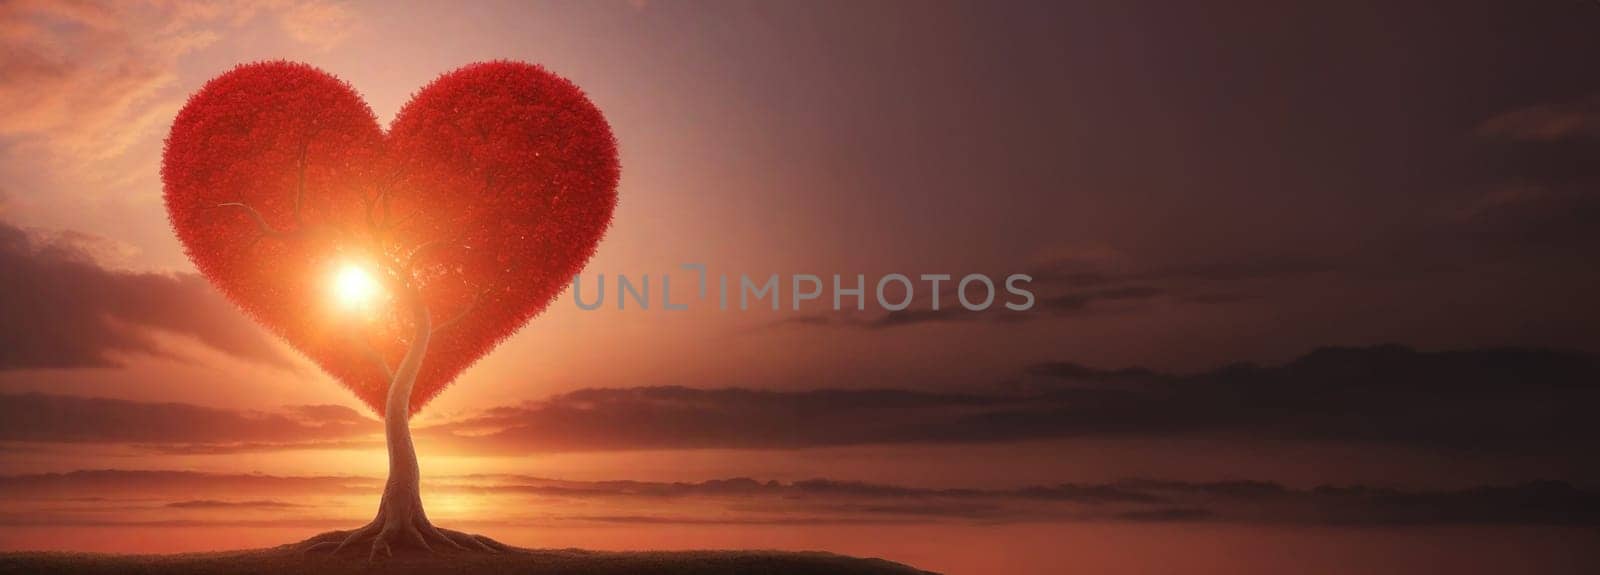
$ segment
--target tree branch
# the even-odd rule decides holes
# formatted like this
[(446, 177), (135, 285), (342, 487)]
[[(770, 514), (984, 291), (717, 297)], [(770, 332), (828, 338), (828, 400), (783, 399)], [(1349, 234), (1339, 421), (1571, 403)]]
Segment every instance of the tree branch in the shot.
[(439, 239), (426, 242), (415, 249), (408, 258), (403, 271), (405, 276), (409, 279), (420, 258), (428, 253), (441, 248), (453, 246), (460, 247), (464, 249), (470, 249), (469, 247), (452, 238), (450, 239)]
[(431, 334), (435, 335), (449, 328), (454, 326), (462, 321), (481, 304), (485, 296), (491, 290), (487, 289), (481, 289), (475, 296), (472, 302), (453, 317), (433, 327)]
[(412, 251), (405, 264), (402, 270), (404, 276), (409, 278), (413, 270), (422, 256), (445, 245), (445, 240), (432, 240), (422, 244)]
[(218, 204), (216, 208), (235, 207), (245, 210), (246, 214), (251, 218), (258, 228), (262, 236), (271, 237), (287, 237), (289, 233), (274, 229), (269, 225), (258, 211), (244, 203), (234, 202)]
[[(369, 231), (376, 237), (377, 237), (387, 223), (388, 215), (387, 202), (388, 188), (386, 185), (381, 187), (378, 193), (373, 199), (364, 199), (365, 203), (365, 216)], [(374, 219), (374, 209), (378, 203), (384, 203), (384, 221), (381, 222)]]

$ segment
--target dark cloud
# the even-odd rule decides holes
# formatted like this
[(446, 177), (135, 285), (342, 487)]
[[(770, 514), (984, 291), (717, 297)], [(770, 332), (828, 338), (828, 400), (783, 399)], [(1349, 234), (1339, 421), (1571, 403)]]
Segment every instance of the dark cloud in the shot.
[[(417, 429), (420, 440), (461, 453), (512, 455), (555, 452), (667, 449), (793, 449), (849, 445), (995, 443), (1070, 438), (1223, 438), (1261, 440), (1356, 442), (1384, 446), (1540, 457), (1582, 465), (1583, 439), (1600, 433), (1589, 407), (1600, 403), (1600, 364), (1593, 355), (1528, 349), (1422, 352), (1396, 346), (1324, 348), (1277, 367), (1237, 364), (1195, 374), (1168, 374), (1145, 369), (1102, 370), (1062, 361), (1031, 366), (1015, 381), (958, 392), (826, 389), (805, 391), (670, 387), (580, 390), (518, 405), (493, 408)], [(375, 447), (379, 423), (340, 406), (294, 406), (267, 412), (236, 411), (180, 404), (26, 394), (0, 396), (0, 439), (16, 445), (45, 442), (125, 444), (168, 453), (231, 453), (290, 449)]]
[(0, 369), (103, 367), (116, 365), (110, 354), (120, 352), (168, 354), (150, 335), (155, 331), (190, 336), (213, 348), (249, 360), (285, 367), (295, 365), (266, 336), (197, 275), (124, 272), (97, 264), (92, 247), (81, 234), (64, 233), (48, 239), (37, 238), (4, 221), (0, 223), (0, 313)]
[(385, 445), (381, 436), (372, 439), (350, 440), (339, 440), (315, 439), (295, 441), (251, 442), (213, 442), (199, 441), (184, 443), (143, 443), (136, 446), (145, 450), (166, 455), (219, 455), (249, 453), (265, 453), (292, 450), (346, 450), (381, 449)]
[[(1398, 489), (1364, 486), (1320, 486), (1305, 490), (1259, 481), (1195, 482), (1128, 479), (1106, 483), (1045, 485), (1010, 489), (961, 489), (915, 487), (823, 479), (786, 482), (736, 478), (698, 482), (574, 481), (513, 475), (441, 477), (429, 491), (482, 498), (513, 508), (536, 496), (542, 502), (539, 520), (669, 524), (870, 524), (874, 523), (1131, 521), (1146, 522), (1212, 521), (1364, 526), (1369, 525), (1511, 524), (1600, 526), (1600, 493), (1559, 482), (1534, 482), (1455, 489)], [(0, 524), (75, 525), (103, 521), (106, 504), (126, 503), (136, 510), (138, 502), (185, 493), (199, 494), (206, 499), (182, 499), (159, 505), (166, 513), (142, 518), (129, 516), (130, 522), (227, 523), (234, 519), (187, 514), (248, 508), (257, 513), (250, 521), (263, 525), (312, 521), (328, 497), (367, 496), (382, 483), (375, 478), (299, 477), (167, 471), (103, 470), (56, 474), (0, 476)], [(49, 513), (30, 515), (16, 511), (45, 501), (94, 503), (78, 507), (51, 506)], [(275, 494), (273, 499), (248, 498), (263, 491)]]
[[(1593, 223), (1600, 220), (1600, 172), (1592, 181), (1575, 182), (1515, 183), (1491, 189), (1456, 209), (1445, 229), (1451, 238), (1479, 249), (1477, 258), (1514, 259), (1525, 261), (1567, 262), (1578, 266), (1600, 254), (1600, 234)], [(1597, 282), (1586, 270), (1574, 269), (1566, 280), (1583, 285), (1593, 285)], [(1600, 157), (1600, 145), (1589, 156)]]
[(1600, 172), (1593, 159), (1600, 155), (1600, 92), (1584, 98), (1522, 105), (1486, 120), (1477, 128), (1476, 154), (1487, 181), (1467, 187), (1463, 196), (1447, 207), (1446, 240), (1458, 240), (1456, 249), (1469, 248), (1480, 260), (1487, 256), (1545, 265), (1563, 265), (1571, 281), (1592, 281), (1584, 266), (1567, 267), (1572, 263), (1590, 260), (1600, 252), (1600, 235), (1593, 223), (1600, 214)]
[[(747, 481), (750, 486), (732, 491), (695, 484), (653, 484), (688, 497), (718, 498), (731, 510), (772, 514), (764, 517), (735, 517), (733, 522), (750, 523), (775, 518), (787, 521), (827, 522), (954, 519), (983, 522), (1113, 520), (1152, 522), (1209, 521), (1349, 525), (1528, 524), (1587, 526), (1600, 525), (1600, 493), (1552, 481), (1451, 490), (1406, 490), (1357, 486), (1323, 486), (1301, 490), (1267, 482), (1190, 482), (1131, 480), (1102, 484), (1070, 484), (1002, 490), (916, 488), (823, 480), (791, 483), (726, 480), (721, 483)], [(703, 517), (635, 516), (630, 519), (612, 518), (606, 521), (669, 523), (706, 522)], [(580, 497), (624, 497), (636, 494), (611, 492), (603, 488), (582, 491)], [(832, 485), (826, 489), (815, 489), (817, 483)]]
[(1354, 442), (1506, 453), (1571, 455), (1583, 438), (1600, 432), (1587, 409), (1600, 399), (1600, 363), (1591, 355), (1541, 350), (1503, 349), (1424, 353), (1395, 345), (1364, 348), (1325, 348), (1280, 366), (1233, 365), (1197, 374), (1173, 375), (1138, 369), (1103, 371), (1068, 363), (1039, 363), (1016, 385), (967, 394), (880, 390), (820, 390), (799, 392), (661, 387), (583, 390), (422, 429), (424, 435), (458, 445), (461, 449), (508, 453), (559, 451), (691, 448), (795, 448), (863, 444), (996, 442), (1073, 437), (1219, 437)]
[(1134, 383), (1172, 380), (1173, 376), (1142, 368), (1127, 368), (1115, 370), (1104, 370), (1070, 362), (1045, 362), (1029, 366), (1025, 371), (1030, 375), (1039, 376), (1056, 380), (1068, 380), (1082, 382), (1115, 383)]
[(208, 500), (187, 500), (168, 503), (165, 507), (177, 509), (278, 509), (300, 507), (300, 505), (278, 501), (267, 500), (230, 501)]
[(361, 438), (381, 431), (379, 424), (348, 407), (327, 405), (311, 406), (292, 406), (280, 412), (266, 412), (227, 410), (179, 403), (152, 403), (113, 399), (79, 397), (32, 393), (28, 394), (0, 394), (0, 440), (22, 442), (94, 443), (147, 444), (167, 451), (205, 450), (197, 446), (238, 450), (250, 446), (303, 447)]
[(918, 440), (917, 420), (937, 421), (962, 412), (982, 412), (1012, 400), (999, 397), (900, 390), (821, 390), (790, 392), (738, 388), (700, 389), (681, 387), (645, 387), (622, 389), (587, 389), (521, 405), (492, 409), (467, 419), (425, 428), (420, 433), (441, 439), (465, 441), (464, 449), (518, 452), (716, 447), (779, 448)]
[(1076, 314), (1088, 311), (1092, 305), (1097, 303), (1138, 302), (1169, 295), (1169, 290), (1162, 288), (1138, 285), (1130, 285), (1103, 289), (1075, 291), (1041, 298), (1037, 303), (1036, 309), (1045, 314), (1062, 315)]
[(1535, 104), (1513, 109), (1485, 120), (1478, 128), (1478, 133), (1486, 137), (1528, 142), (1547, 142), (1586, 138), (1600, 138), (1600, 95), (1571, 101)]
[(319, 494), (365, 493), (381, 489), (383, 481), (377, 478), (338, 476), (278, 476), (262, 474), (212, 473), (191, 471), (102, 469), (67, 472), (0, 476), (0, 502), (15, 502), (46, 499), (61, 500), (89, 497), (101, 502), (118, 498), (190, 500), (197, 498), (228, 500), (236, 497), (259, 498), (261, 493), (302, 495)]
[(1216, 513), (1206, 509), (1190, 508), (1165, 508), (1161, 509), (1128, 511), (1117, 514), (1116, 518), (1121, 520), (1143, 522), (1172, 522), (1197, 521), (1216, 518)]

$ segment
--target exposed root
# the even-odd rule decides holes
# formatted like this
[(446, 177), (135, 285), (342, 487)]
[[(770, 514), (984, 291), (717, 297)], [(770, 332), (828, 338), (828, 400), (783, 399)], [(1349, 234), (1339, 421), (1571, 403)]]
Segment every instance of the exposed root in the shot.
[(376, 562), (403, 554), (437, 555), (442, 554), (495, 554), (513, 552), (514, 548), (484, 536), (436, 527), (419, 514), (408, 520), (391, 521), (382, 515), (369, 524), (353, 530), (327, 532), (301, 542), (298, 546), (303, 554), (351, 555), (365, 550), (369, 562)]

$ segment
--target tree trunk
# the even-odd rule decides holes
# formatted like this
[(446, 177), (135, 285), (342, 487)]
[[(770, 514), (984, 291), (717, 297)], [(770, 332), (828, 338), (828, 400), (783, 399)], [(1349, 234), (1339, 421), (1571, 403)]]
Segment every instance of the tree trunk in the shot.
[(365, 526), (351, 531), (330, 532), (307, 540), (305, 550), (312, 551), (331, 547), (334, 555), (357, 543), (371, 542), (370, 560), (382, 556), (392, 556), (396, 547), (432, 552), (441, 549), (494, 553), (507, 552), (513, 549), (486, 537), (436, 527), (427, 519), (420, 497), (420, 470), (409, 426), (411, 394), (429, 345), (433, 329), (430, 314), (419, 298), (414, 298), (414, 335), (406, 355), (392, 377), (386, 401), (384, 421), (389, 464), (389, 473), (376, 517)]
[(389, 466), (388, 477), (380, 505), (377, 521), (385, 523), (384, 529), (406, 527), (418, 521), (426, 521), (420, 498), (420, 470), (409, 426), (411, 394), (432, 335), (431, 317), (426, 307), (418, 303), (414, 311), (414, 335), (408, 351), (392, 378), (387, 396), (384, 420)]

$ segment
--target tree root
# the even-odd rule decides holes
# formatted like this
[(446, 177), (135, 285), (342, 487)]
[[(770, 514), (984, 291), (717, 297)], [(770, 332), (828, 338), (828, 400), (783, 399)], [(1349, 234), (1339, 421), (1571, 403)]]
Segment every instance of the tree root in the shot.
[(369, 563), (395, 557), (397, 552), (429, 555), (446, 554), (494, 554), (514, 552), (513, 548), (485, 536), (434, 527), (422, 514), (413, 515), (409, 520), (402, 519), (391, 521), (382, 514), (370, 523), (354, 530), (329, 532), (318, 535), (298, 544), (302, 553), (308, 555), (317, 554), (340, 555), (353, 553), (365, 548)]

